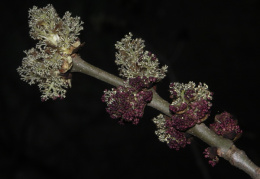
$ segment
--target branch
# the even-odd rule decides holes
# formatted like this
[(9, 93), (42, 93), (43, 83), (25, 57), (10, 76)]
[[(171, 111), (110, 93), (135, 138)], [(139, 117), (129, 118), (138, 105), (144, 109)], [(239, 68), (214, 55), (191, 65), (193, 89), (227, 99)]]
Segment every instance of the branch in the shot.
[[(110, 84), (116, 87), (123, 85), (123, 79), (120, 78), (103, 70), (92, 65), (83, 60), (80, 56), (76, 55), (73, 59), (73, 66), (71, 70), (71, 72), (79, 72), (93, 77), (98, 79), (102, 81)], [(169, 103), (163, 99), (153, 90), (153, 100), (147, 105), (156, 109), (169, 116), (171, 116), (169, 109)]]
[[(187, 133), (191, 134), (199, 138), (210, 146), (218, 148), (218, 155), (228, 161), (234, 166), (244, 171), (254, 179), (260, 179), (260, 168), (253, 163), (247, 156), (244, 151), (237, 148), (231, 140), (219, 136), (209, 129), (205, 124), (201, 123), (196, 125), (188, 130)], [(86, 62), (79, 56), (75, 55), (73, 59), (73, 66), (70, 72), (79, 72), (93, 77), (110, 84), (117, 87), (118, 86), (123, 85), (123, 79), (109, 73), (90, 64)], [(147, 105), (154, 108), (168, 116), (172, 116), (169, 110), (169, 103), (163, 99), (153, 90), (153, 100)]]
[(217, 147), (218, 148), (217, 152), (218, 156), (219, 156), (225, 159), (230, 162), (230, 164), (242, 170), (249, 175), (254, 179), (260, 179), (260, 168), (251, 161), (247, 156), (244, 151), (241, 150), (236, 147), (231, 140), (227, 139), (215, 134), (212, 130), (211, 130), (203, 123), (196, 125), (192, 128), (187, 131), (188, 133), (193, 135), (199, 138), (203, 141), (209, 145), (213, 147)]
[(79, 72), (93, 77), (98, 79), (102, 81), (110, 84), (116, 87), (123, 85), (123, 79), (120, 78), (107, 72), (92, 65), (83, 60), (82, 60), (80, 56), (76, 55), (73, 59), (73, 66), (71, 70), (71, 72)]

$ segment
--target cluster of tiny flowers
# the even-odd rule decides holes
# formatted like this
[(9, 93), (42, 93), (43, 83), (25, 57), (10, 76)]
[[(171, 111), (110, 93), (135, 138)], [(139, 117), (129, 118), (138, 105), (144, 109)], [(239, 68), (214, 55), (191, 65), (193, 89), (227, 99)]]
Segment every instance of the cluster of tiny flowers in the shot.
[(159, 63), (158, 59), (155, 55), (150, 52), (144, 50), (145, 45), (144, 44), (144, 40), (136, 38), (137, 39), (132, 39), (133, 34), (129, 33), (129, 35), (125, 35), (125, 38), (124, 38), (116, 43), (115, 46), (118, 51), (116, 54), (116, 58), (115, 63), (121, 67), (119, 67), (120, 75), (121, 76), (127, 79), (139, 77), (142, 79), (143, 77), (147, 77), (150, 82), (150, 83), (157, 82), (158, 82), (164, 78), (168, 68), (166, 65), (161, 68), (159, 68)]
[(137, 86), (129, 86), (129, 84), (125, 82), (125, 86), (120, 86), (116, 88), (112, 88), (112, 90), (106, 90), (104, 91), (104, 95), (102, 97), (102, 101), (107, 103), (107, 107), (106, 110), (110, 115), (111, 118), (116, 119), (120, 119), (119, 123), (123, 125), (124, 121), (128, 122), (132, 122), (134, 124), (138, 124), (139, 120), (143, 115), (146, 104), (150, 102), (152, 99), (152, 91), (144, 90), (143, 91), (141, 87), (145, 84), (140, 84), (139, 82), (139, 78), (135, 79), (137, 80), (131, 79), (131, 83), (135, 84)]
[(30, 34), (33, 39), (39, 40), (37, 47), (41, 48), (47, 46), (53, 47), (62, 53), (71, 54), (74, 49), (80, 45), (78, 37), (80, 31), (83, 30), (82, 24), (83, 24), (79, 17), (74, 17), (76, 18), (71, 17), (71, 13), (67, 11), (64, 16), (60, 18), (57, 13), (53, 6), (49, 4), (45, 7), (39, 9), (35, 6), (29, 10), (29, 15), (30, 21), (29, 19)]
[(210, 111), (212, 97), (212, 93), (208, 89), (208, 85), (200, 83), (196, 88), (196, 84), (194, 82), (190, 82), (186, 84), (176, 82), (170, 84), (170, 96), (173, 100), (169, 107), (170, 111), (174, 114), (170, 117), (166, 117), (161, 114), (157, 117), (152, 120), (156, 125), (158, 130), (155, 132), (161, 142), (166, 142), (170, 148), (173, 148), (177, 150), (184, 147), (191, 142), (186, 136), (185, 133), (186, 129), (193, 127), (195, 124), (200, 123), (208, 118)]
[(34, 39), (39, 40), (35, 48), (25, 51), (26, 57), (23, 58), (22, 65), (17, 70), (21, 77), (21, 79), (31, 84), (38, 84), (39, 88), (42, 93), (41, 99), (44, 101), (48, 99), (64, 98), (66, 93), (66, 88), (71, 87), (71, 75), (69, 72), (72, 66), (72, 57), (76, 49), (82, 45), (78, 39), (79, 31), (83, 29), (82, 24), (79, 17), (72, 18), (70, 12), (66, 12), (62, 19), (60, 18), (53, 6), (49, 4), (45, 7), (41, 8), (37, 8), (36, 6), (29, 10), (29, 18), (30, 36)]
[(173, 149), (178, 150), (181, 148), (183, 148), (188, 144), (190, 144), (190, 140), (186, 138), (185, 133), (178, 130), (174, 127), (173, 128), (172, 120), (169, 118), (161, 114), (160, 115), (153, 119), (153, 121), (156, 125), (157, 129), (155, 132), (161, 142), (166, 142), (169, 147)]
[(127, 80), (127, 82), (130, 86), (134, 87), (138, 90), (147, 89), (151, 88), (154, 83), (156, 82), (156, 78), (151, 77), (147, 78), (146, 76), (141, 77), (139, 76), (135, 78), (131, 78)]
[(194, 82), (190, 82), (186, 84), (176, 82), (170, 84), (170, 91), (171, 97), (173, 100), (169, 108), (172, 113), (173, 111), (172, 120), (172, 124), (175, 128), (179, 130), (184, 131), (198, 123), (200, 123), (207, 119), (209, 115), (210, 111), (210, 109), (212, 105), (210, 101), (212, 100), (212, 94), (208, 89), (208, 85), (199, 83), (199, 84), (196, 88), (196, 84)]
[(239, 138), (242, 134), (242, 131), (237, 123), (237, 120), (234, 120), (232, 115), (231, 114), (227, 112), (224, 112), (215, 116), (215, 122), (212, 124), (210, 124), (210, 129), (214, 131), (217, 134), (234, 141)]
[[(213, 124), (210, 124), (210, 129), (214, 131), (217, 134), (234, 141), (238, 139), (241, 135), (242, 134), (242, 130), (240, 128), (237, 124), (237, 120), (234, 120), (232, 115), (231, 114), (227, 112), (224, 112), (215, 116), (215, 120)], [(203, 153), (205, 154), (205, 158), (208, 158), (209, 160), (209, 164), (214, 167), (218, 162), (219, 161), (219, 157), (217, 155), (217, 148), (215, 147), (207, 147)]]
[(121, 124), (125, 121), (129, 121), (133, 123), (133, 124), (137, 124), (143, 115), (144, 109), (147, 103), (151, 102), (152, 98), (153, 92), (149, 90), (151, 88), (158, 82), (164, 78), (167, 71), (167, 66), (164, 66), (160, 69), (158, 60), (155, 55), (147, 51), (144, 51), (144, 41), (141, 39), (132, 39), (132, 35), (130, 32), (128, 36), (127, 34), (120, 42), (117, 42), (115, 46), (117, 50), (115, 63), (119, 66), (120, 76), (123, 76), (125, 80), (124, 85), (118, 87), (111, 90), (105, 90), (102, 97), (102, 101), (107, 103), (107, 107), (106, 109), (112, 118), (119, 118)]
[(70, 74), (68, 73), (61, 74), (59, 70), (63, 63), (62, 58), (59, 54), (49, 55), (38, 50), (33, 48), (25, 52), (27, 56), (22, 60), (22, 66), (17, 69), (21, 76), (21, 79), (27, 82), (31, 85), (32, 84), (38, 84), (39, 88), (42, 93), (41, 97), (43, 101), (49, 98), (56, 99), (57, 97), (64, 98), (66, 92), (65, 88), (68, 88), (71, 84)]
[(203, 153), (205, 158), (208, 158), (209, 159), (208, 163), (213, 167), (219, 162), (219, 157), (217, 155), (217, 148), (215, 147), (209, 147), (205, 149)]

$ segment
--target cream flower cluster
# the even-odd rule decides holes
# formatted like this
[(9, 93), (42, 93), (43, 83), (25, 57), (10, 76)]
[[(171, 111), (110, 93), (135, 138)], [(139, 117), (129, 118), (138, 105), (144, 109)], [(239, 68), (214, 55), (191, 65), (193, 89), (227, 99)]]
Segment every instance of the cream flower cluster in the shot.
[(34, 40), (39, 40), (35, 48), (25, 51), (26, 57), (22, 61), (22, 65), (17, 70), (21, 77), (21, 79), (31, 84), (38, 84), (39, 88), (42, 93), (41, 99), (45, 101), (50, 98), (54, 99), (59, 98), (64, 98), (66, 93), (66, 89), (71, 86), (71, 75), (69, 71), (72, 66), (72, 57), (76, 49), (82, 46), (78, 37), (80, 31), (83, 30), (82, 22), (79, 17), (71, 17), (71, 12), (66, 12), (64, 16), (60, 18), (53, 6), (50, 4), (45, 7), (39, 8), (35, 6), (29, 10), (29, 19), (30, 35)]
[(140, 77), (155, 78), (157, 82), (161, 80), (166, 76), (167, 68), (168, 68), (166, 65), (161, 68), (159, 68), (159, 63), (158, 59), (155, 55), (148, 51), (144, 51), (144, 40), (136, 38), (137, 39), (132, 39), (133, 35), (130, 32), (129, 35), (125, 35), (125, 36), (122, 40), (117, 42), (115, 46), (118, 51), (116, 54), (116, 58), (115, 63), (120, 66), (119, 69), (120, 73), (120, 77), (121, 75), (127, 79), (132, 78)]

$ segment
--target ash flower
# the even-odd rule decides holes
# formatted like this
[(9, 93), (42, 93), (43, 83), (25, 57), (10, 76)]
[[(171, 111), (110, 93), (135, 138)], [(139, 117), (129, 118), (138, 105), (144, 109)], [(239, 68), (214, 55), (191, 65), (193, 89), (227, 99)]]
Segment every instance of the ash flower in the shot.
[[(27, 82), (31, 85), (32, 84), (38, 84), (39, 88), (42, 93), (41, 99), (44, 101), (50, 98), (54, 99), (59, 98), (65, 98), (66, 88), (71, 86), (71, 78), (69, 73), (61, 73), (60, 70), (64, 63), (64, 57), (60, 56), (60, 54), (54, 52), (51, 54), (44, 53), (34, 48), (24, 52), (28, 55), (22, 60), (22, 66), (17, 69), (17, 70), (21, 77), (21, 79)], [(68, 60), (71, 60), (71, 58), (67, 57)]]
[(156, 82), (156, 79), (152, 77), (148, 78), (145, 76), (141, 77), (139, 76), (135, 78), (131, 78), (127, 80), (128, 84), (133, 87), (137, 90), (148, 89), (152, 87), (151, 85), (155, 82)]
[(57, 13), (53, 6), (49, 4), (45, 7), (39, 9), (35, 6), (29, 10), (29, 18), (30, 36), (34, 39), (41, 41), (36, 45), (40, 49), (46, 46), (50, 46), (56, 49), (61, 53), (71, 54), (75, 48), (80, 46), (79, 38), (78, 40), (79, 31), (83, 30), (82, 24), (83, 24), (79, 17), (74, 17), (76, 18), (71, 17), (71, 13), (67, 11), (63, 17), (64, 18), (60, 18)]
[(40, 40), (35, 47), (25, 52), (27, 56), (23, 58), (22, 65), (17, 70), (21, 77), (21, 79), (31, 84), (38, 84), (39, 88), (42, 93), (41, 99), (45, 101), (50, 98), (54, 99), (59, 98), (65, 98), (66, 88), (71, 87), (71, 75), (69, 71), (72, 66), (72, 57), (76, 49), (81, 46), (79, 39), (78, 40), (79, 31), (83, 29), (82, 24), (79, 17), (72, 18), (70, 12), (66, 12), (62, 19), (59, 17), (52, 5), (48, 4), (46, 7), (40, 8), (35, 6), (29, 10), (29, 18), (30, 36), (34, 39)]
[(171, 111), (175, 114), (172, 115), (172, 120), (173, 124), (176, 128), (176, 129), (184, 131), (198, 123), (199, 123), (207, 119), (209, 115), (210, 111), (212, 97), (212, 93), (208, 90), (208, 86), (205, 84), (198, 83), (200, 84), (196, 87), (196, 86), (194, 82), (189, 82), (188, 84), (184, 84), (176, 82), (177, 83), (171, 83), (170, 86), (170, 91), (171, 97), (173, 101), (169, 107), (170, 111)]
[(102, 101), (107, 103), (107, 106), (106, 111), (110, 114), (111, 118), (118, 119), (119, 117), (120, 121), (122, 125), (124, 121), (131, 122), (134, 124), (138, 124), (139, 121), (143, 114), (145, 106), (152, 100), (152, 91), (142, 90), (139, 89), (141, 88), (137, 88), (130, 86), (125, 82), (125, 86), (120, 86), (116, 88), (112, 88), (112, 90), (106, 90), (104, 91), (104, 95), (102, 97)]
[(119, 67), (120, 75), (128, 79), (133, 78), (140, 76), (141, 80), (143, 77), (147, 77), (152, 82), (150, 83), (158, 82), (164, 78), (168, 68), (166, 65), (161, 68), (159, 68), (159, 64), (158, 60), (155, 55), (150, 52), (144, 50), (145, 45), (144, 44), (144, 40), (140, 39), (132, 39), (133, 34), (129, 33), (129, 35), (126, 35), (119, 43), (118, 41), (116, 45), (115, 46), (118, 51), (116, 54), (116, 58), (115, 63), (121, 67)]
[(208, 164), (209, 163), (213, 168), (219, 161), (219, 157), (217, 155), (217, 148), (215, 147), (209, 147), (205, 149), (203, 153), (206, 159), (207, 157), (209, 160)]
[(234, 120), (232, 115), (231, 114), (227, 112), (224, 112), (215, 116), (215, 122), (212, 124), (210, 124), (210, 128), (217, 134), (234, 141), (238, 139), (241, 135), (242, 134), (242, 130), (240, 128), (238, 124), (237, 126), (237, 120)]
[(164, 115), (160, 114), (155, 118), (153, 120), (157, 127), (157, 129), (155, 132), (155, 134), (160, 138), (158, 139), (162, 142), (166, 142), (169, 147), (174, 149), (176, 150), (180, 150), (178, 149), (183, 148), (188, 144), (190, 144), (190, 141), (186, 138), (185, 133), (178, 130), (173, 126), (172, 121), (170, 118), (166, 118)]

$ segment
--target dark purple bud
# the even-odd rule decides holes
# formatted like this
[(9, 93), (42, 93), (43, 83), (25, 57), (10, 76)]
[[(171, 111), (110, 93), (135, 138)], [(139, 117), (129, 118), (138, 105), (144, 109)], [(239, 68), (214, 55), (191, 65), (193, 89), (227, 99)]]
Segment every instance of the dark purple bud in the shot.
[(217, 155), (217, 147), (209, 147), (205, 149), (203, 153), (206, 159), (207, 157), (209, 160), (209, 164), (213, 167), (218, 163), (219, 159), (219, 157)]
[(234, 120), (232, 115), (231, 114), (227, 112), (224, 112), (215, 116), (215, 122), (212, 124), (210, 124), (210, 128), (217, 134), (227, 138), (234, 141), (238, 139), (242, 134), (242, 131), (237, 123), (237, 120)]

